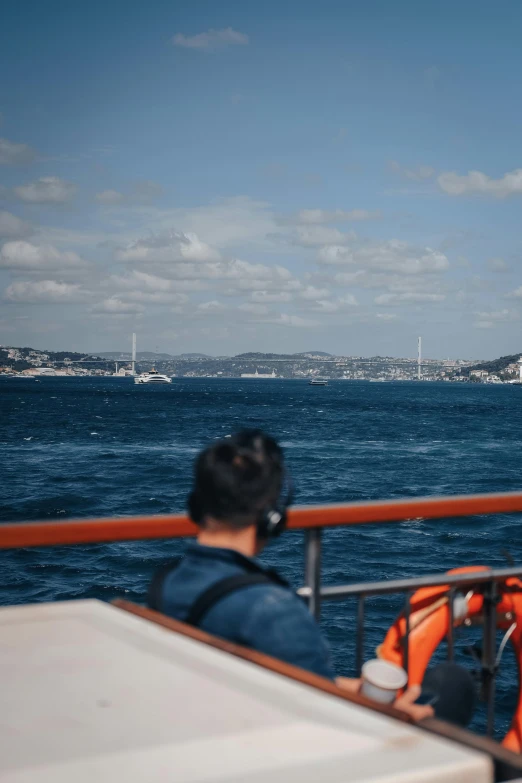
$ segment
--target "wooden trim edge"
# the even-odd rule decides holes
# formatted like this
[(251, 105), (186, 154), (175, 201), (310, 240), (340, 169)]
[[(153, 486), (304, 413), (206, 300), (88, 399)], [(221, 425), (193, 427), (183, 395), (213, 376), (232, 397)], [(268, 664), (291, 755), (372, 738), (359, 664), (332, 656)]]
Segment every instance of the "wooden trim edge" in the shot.
[(329, 680), (254, 650), (226, 641), (155, 611), (122, 599), (116, 599), (111, 603), (115, 607), (174, 632), (222, 651), (325, 693), (369, 709), (385, 716), (417, 727), (430, 733), (489, 756), (493, 760), (496, 781), (506, 781), (522, 777), (522, 755), (515, 754), (489, 738), (477, 735), (467, 730), (433, 718), (426, 719), (417, 723), (408, 715), (390, 706), (377, 704), (361, 695), (348, 693)]

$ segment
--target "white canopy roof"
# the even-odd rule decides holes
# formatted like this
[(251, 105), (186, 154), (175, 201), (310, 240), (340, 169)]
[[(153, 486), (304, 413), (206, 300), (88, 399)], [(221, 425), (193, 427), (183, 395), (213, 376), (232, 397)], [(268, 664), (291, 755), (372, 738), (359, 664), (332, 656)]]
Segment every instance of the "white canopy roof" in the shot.
[(351, 781), (390, 783), (450, 781), (454, 783), (484, 783), (493, 779), (490, 761), (484, 756), (272, 672), (100, 602), (91, 600), (0, 609), (0, 782), (7, 783), (131, 783), (139, 782), (214, 783), (225, 781), (240, 783), (344, 783)]

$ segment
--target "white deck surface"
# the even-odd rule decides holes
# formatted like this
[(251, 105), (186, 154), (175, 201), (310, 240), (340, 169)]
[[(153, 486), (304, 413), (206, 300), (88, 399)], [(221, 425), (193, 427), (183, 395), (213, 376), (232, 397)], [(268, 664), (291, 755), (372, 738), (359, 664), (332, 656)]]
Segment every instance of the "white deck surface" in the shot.
[(348, 781), (481, 783), (492, 780), (491, 764), (485, 757), (292, 681), (102, 603), (93, 600), (0, 609), (0, 782), (5, 783), (133, 783), (140, 781), (267, 783), (344, 783)]

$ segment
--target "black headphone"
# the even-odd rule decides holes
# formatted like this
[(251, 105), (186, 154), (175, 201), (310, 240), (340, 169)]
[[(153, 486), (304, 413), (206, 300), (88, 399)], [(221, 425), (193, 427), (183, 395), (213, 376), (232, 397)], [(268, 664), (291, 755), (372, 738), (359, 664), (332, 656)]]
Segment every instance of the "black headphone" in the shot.
[(282, 487), (279, 499), (275, 505), (264, 510), (257, 522), (257, 536), (261, 539), (277, 538), (283, 532), (286, 527), (287, 521), (287, 512), (293, 500), (294, 492), (291, 478), (286, 468), (283, 473), (283, 478)]
[(191, 491), (187, 499), (187, 508), (189, 517), (195, 524), (200, 525), (203, 521), (205, 514), (205, 510), (199, 493), (195, 491)]
[[(287, 511), (293, 500), (294, 492), (292, 482), (288, 471), (284, 470), (283, 475), (282, 489), (277, 503), (261, 512), (260, 516), (257, 522), (257, 536), (261, 539), (265, 539), (276, 538), (282, 533), (286, 526), (287, 520)], [(193, 491), (188, 495), (187, 505), (190, 518), (197, 524), (202, 524), (206, 511), (200, 493)]]

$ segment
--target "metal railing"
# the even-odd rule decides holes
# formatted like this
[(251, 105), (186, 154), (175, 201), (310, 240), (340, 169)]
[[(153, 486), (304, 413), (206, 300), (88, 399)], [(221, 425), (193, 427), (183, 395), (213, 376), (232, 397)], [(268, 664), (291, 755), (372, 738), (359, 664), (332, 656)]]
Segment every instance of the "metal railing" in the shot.
[[(306, 507), (289, 509), (288, 529), (320, 529), (330, 527), (378, 523), (400, 522), (417, 519), (432, 520), (479, 515), (522, 512), (522, 492), (500, 493), (376, 501)], [(143, 540), (179, 538), (197, 535), (197, 527), (184, 515), (155, 515), (151, 516), (119, 517), (24, 523), (0, 523), (0, 549)]]
[[(422, 587), (448, 586), (449, 619), (448, 656), (452, 660), (454, 653), (453, 626), (453, 599), (457, 590), (467, 586), (478, 586), (484, 594), (482, 671), (484, 695), (488, 705), (488, 734), (493, 733), (494, 723), (495, 668), (496, 655), (496, 598), (498, 585), (510, 577), (522, 575), (522, 567), (454, 575), (443, 574), (391, 581), (329, 586), (321, 586), (321, 535), (324, 528), (375, 523), (401, 522), (414, 519), (431, 520), (522, 512), (522, 493), (497, 493), (495, 494), (423, 498), (298, 508), (290, 510), (288, 528), (305, 530), (305, 585), (297, 591), (306, 600), (313, 615), (319, 620), (322, 601), (342, 600), (354, 597), (358, 599), (357, 616), (356, 667), (359, 672), (363, 662), (365, 601), (370, 596), (398, 593), (405, 594), (405, 620), (406, 624), (404, 661), (407, 671), (409, 666), (410, 600), (414, 592)], [(178, 538), (197, 535), (197, 527), (184, 515), (109, 518), (96, 520), (48, 521), (30, 523), (0, 524), (0, 549), (35, 547), (141, 540)]]
[(320, 531), (309, 531), (306, 535), (306, 586), (299, 588), (296, 592), (308, 602), (309, 609), (319, 621), (322, 601), (337, 601), (352, 598), (357, 598), (355, 661), (356, 675), (360, 676), (364, 658), (365, 601), (368, 597), (380, 595), (403, 594), (405, 629), (403, 641), (403, 665), (409, 677), (409, 659), (411, 598), (418, 589), (430, 587), (447, 587), (448, 613), (447, 660), (454, 661), (454, 600), (458, 591), (470, 587), (483, 594), (483, 641), (480, 662), (482, 697), (486, 703), (487, 717), (487, 735), (492, 736), (494, 732), (495, 708), (495, 693), (497, 666), (496, 636), (497, 628), (497, 587), (511, 577), (522, 577), (522, 567), (485, 570), (466, 574), (439, 574), (403, 579), (321, 587), (319, 573), (321, 554)]

